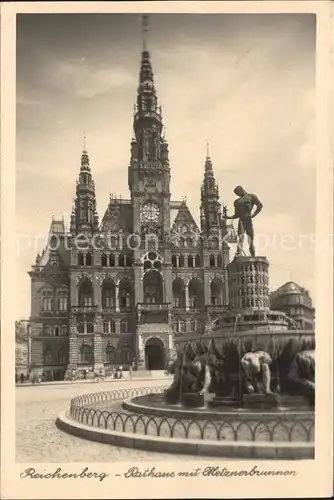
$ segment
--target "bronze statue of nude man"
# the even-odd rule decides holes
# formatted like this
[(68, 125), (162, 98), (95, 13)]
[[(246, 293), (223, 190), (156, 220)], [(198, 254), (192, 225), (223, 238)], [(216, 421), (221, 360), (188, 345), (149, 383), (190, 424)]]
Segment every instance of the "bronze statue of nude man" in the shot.
[[(238, 186), (234, 189), (234, 193), (238, 196), (234, 203), (235, 214), (229, 217), (225, 212), (224, 217), (226, 219), (239, 219), (238, 226), (238, 243), (236, 257), (242, 255), (245, 234), (248, 236), (249, 250), (252, 257), (255, 257), (254, 236), (254, 232), (252, 219), (262, 210), (263, 206), (261, 202), (256, 195), (246, 192), (242, 186)], [(256, 210), (252, 213), (254, 206), (256, 206)]]

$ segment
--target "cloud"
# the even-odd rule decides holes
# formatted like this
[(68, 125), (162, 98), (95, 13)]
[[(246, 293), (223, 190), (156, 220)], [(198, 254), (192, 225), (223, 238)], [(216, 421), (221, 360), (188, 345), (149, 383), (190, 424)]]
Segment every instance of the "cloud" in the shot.
[(88, 64), (85, 59), (77, 61), (58, 61), (53, 71), (53, 84), (61, 88), (66, 88), (69, 93), (74, 92), (78, 97), (91, 98), (103, 94), (112, 92), (116, 88), (123, 87), (134, 83), (134, 76), (129, 71), (122, 67), (114, 66), (110, 68), (99, 68), (94, 65)]

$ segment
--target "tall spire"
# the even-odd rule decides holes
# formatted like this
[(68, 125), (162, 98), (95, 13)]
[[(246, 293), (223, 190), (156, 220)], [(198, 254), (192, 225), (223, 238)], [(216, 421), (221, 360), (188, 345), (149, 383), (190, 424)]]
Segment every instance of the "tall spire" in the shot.
[(143, 15), (142, 18), (142, 27), (143, 45), (143, 50), (144, 52), (147, 51), (147, 36), (148, 32), (149, 18), (147, 15)]

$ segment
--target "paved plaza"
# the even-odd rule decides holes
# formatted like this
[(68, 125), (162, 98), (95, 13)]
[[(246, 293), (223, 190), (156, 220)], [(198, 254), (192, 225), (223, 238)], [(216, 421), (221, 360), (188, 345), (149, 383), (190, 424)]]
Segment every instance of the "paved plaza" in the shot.
[(55, 424), (56, 418), (61, 411), (69, 407), (70, 399), (78, 395), (122, 388), (154, 386), (168, 384), (168, 380), (146, 380), (93, 382), (52, 385), (44, 385), (21, 387), (16, 387), (16, 462), (107, 462), (117, 460), (175, 460), (200, 459), (200, 457), (183, 455), (175, 455), (137, 450), (97, 443), (78, 438), (59, 430)]

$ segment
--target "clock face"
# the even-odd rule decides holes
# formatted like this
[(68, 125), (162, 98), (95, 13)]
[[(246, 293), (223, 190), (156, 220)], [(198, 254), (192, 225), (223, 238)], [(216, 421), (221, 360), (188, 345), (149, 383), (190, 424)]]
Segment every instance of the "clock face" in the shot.
[(142, 217), (142, 222), (145, 224), (155, 224), (159, 221), (160, 211), (159, 207), (155, 204), (151, 202), (147, 203), (143, 206), (141, 215)]

